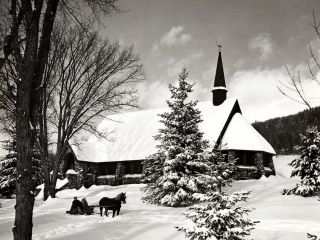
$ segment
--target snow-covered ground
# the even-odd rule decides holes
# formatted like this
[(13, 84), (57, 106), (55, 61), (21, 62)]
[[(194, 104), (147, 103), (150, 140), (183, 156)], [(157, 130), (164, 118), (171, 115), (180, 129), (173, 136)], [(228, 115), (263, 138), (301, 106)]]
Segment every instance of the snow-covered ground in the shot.
[[(113, 187), (107, 186), (93, 186), (88, 190), (83, 188), (79, 190), (66, 190), (59, 192), (57, 199), (50, 199), (44, 203), (40, 199), (36, 201), (34, 213), (34, 240), (48, 239), (83, 240), (139, 240), (151, 239), (156, 240), (180, 240), (184, 239), (183, 233), (177, 232), (174, 227), (185, 220), (183, 214), (184, 208), (172, 208), (149, 205), (141, 202), (143, 184), (134, 184)], [(251, 237), (255, 240), (299, 240), (306, 239), (307, 232), (320, 234), (320, 203), (316, 197), (306, 198), (295, 196), (281, 196), (282, 189), (294, 185), (298, 180), (289, 178), (290, 170), (287, 164), (294, 156), (279, 156), (275, 161), (277, 176), (255, 180), (238, 181), (233, 184), (232, 191), (245, 190), (251, 191), (250, 200), (245, 204), (254, 209), (251, 215), (252, 219), (260, 221)], [(127, 192), (127, 204), (123, 205), (120, 216), (114, 218), (110, 217), (101, 217), (97, 214), (90, 216), (72, 216), (64, 213), (70, 206), (73, 196), (87, 197), (89, 204), (96, 204), (101, 197), (106, 196), (112, 197), (120, 192)], [(0, 208), (0, 240), (7, 240), (12, 239), (11, 229), (14, 217), (13, 200), (7, 200), (1, 199), (2, 208)]]

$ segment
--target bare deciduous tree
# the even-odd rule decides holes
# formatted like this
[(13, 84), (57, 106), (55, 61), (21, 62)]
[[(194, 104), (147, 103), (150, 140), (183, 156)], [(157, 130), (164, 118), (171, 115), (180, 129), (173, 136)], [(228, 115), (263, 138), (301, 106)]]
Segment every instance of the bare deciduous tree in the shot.
[[(56, 158), (52, 176), (45, 181), (50, 185), (46, 185), (45, 192), (49, 190), (51, 196), (55, 198), (55, 187), (59, 169), (69, 146), (69, 140), (81, 131), (85, 131), (104, 137), (96, 128), (96, 124), (99, 119), (104, 118), (106, 114), (113, 113), (128, 107), (136, 107), (136, 92), (134, 88), (135, 83), (143, 79), (142, 67), (137, 56), (133, 52), (133, 48), (127, 48), (121, 49), (119, 44), (100, 40), (96, 33), (89, 33), (82, 30), (82, 28), (74, 28), (67, 31), (63, 29), (61, 34), (57, 34), (53, 41), (54, 47), (49, 61), (54, 60), (48, 66), (52, 68), (49, 81), (51, 85), (47, 94), (52, 100), (50, 107), (48, 109), (48, 118), (56, 133)], [(57, 58), (51, 58), (55, 56), (60, 56)]]
[[(301, 77), (301, 73), (299, 71), (295, 72), (287, 67), (286, 66), (286, 70), (288, 74), (289, 80), (285, 82), (280, 82), (280, 86), (277, 87), (280, 93), (292, 100), (301, 104), (305, 105), (308, 109), (312, 108), (311, 100), (306, 91)], [(320, 64), (319, 57), (316, 52), (310, 44), (309, 49), (310, 60), (307, 65), (307, 71), (310, 75), (312, 80), (319, 84), (319, 90), (320, 88), (320, 81), (316, 75), (319, 70), (320, 72)], [(315, 11), (313, 10), (312, 27), (317, 37), (318, 41), (320, 41), (320, 20), (318, 19)]]
[[(32, 163), (33, 147), (37, 137), (37, 129), (39, 128), (41, 116), (42, 94), (44, 86), (42, 80), (49, 53), (51, 35), (59, 4), (62, 10), (67, 7), (66, 1), (60, 0), (8, 0), (4, 5), (1, 1), (1, 13), (8, 21), (7, 31), (1, 37), (0, 43), (2, 50), (0, 56), (0, 69), (11, 60), (15, 63), (15, 69), (18, 75), (17, 81), (15, 101), (15, 120), (17, 151), (17, 168), (18, 176), (16, 190), (15, 220), (13, 230), (14, 239), (32, 239), (32, 220), (34, 200), (33, 194), (35, 185), (34, 177), (32, 173)], [(117, 0), (83, 0), (82, 2), (88, 3), (88, 7), (94, 10), (98, 9), (104, 12), (108, 12), (114, 9)]]

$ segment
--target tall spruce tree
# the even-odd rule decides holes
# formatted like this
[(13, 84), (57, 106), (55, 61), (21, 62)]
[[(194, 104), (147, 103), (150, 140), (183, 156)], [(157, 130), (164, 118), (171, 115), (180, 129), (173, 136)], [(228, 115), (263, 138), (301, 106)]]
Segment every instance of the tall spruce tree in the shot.
[(293, 169), (291, 174), (291, 178), (296, 176), (300, 178), (300, 182), (292, 189), (286, 189), (282, 192), (287, 195), (291, 194), (300, 195), (305, 197), (308, 196), (312, 196), (316, 193), (320, 191), (320, 133), (316, 127), (312, 127), (314, 128), (309, 128), (306, 132), (306, 134), (301, 136), (302, 143), (298, 150), (301, 152), (300, 158), (295, 159), (289, 164)]
[[(201, 121), (200, 112), (196, 107), (198, 101), (189, 101), (188, 96), (192, 91), (192, 85), (187, 80), (188, 72), (184, 68), (179, 76), (177, 86), (169, 85), (169, 89), (171, 93), (171, 99), (167, 101), (170, 111), (160, 114), (161, 119), (160, 121), (164, 126), (154, 138), (161, 143), (158, 146), (158, 151), (154, 156), (153, 160), (145, 162), (144, 170), (145, 174), (145, 179), (148, 183), (146, 189), (144, 199), (151, 203), (160, 204), (168, 206), (184, 206), (189, 205), (197, 201), (208, 192), (215, 190), (227, 182), (223, 179), (228, 179), (232, 171), (226, 168), (222, 173), (216, 166), (218, 162), (224, 161), (223, 157), (220, 153), (209, 150), (209, 142), (203, 139), (203, 135), (198, 126)], [(219, 176), (213, 173), (221, 173)]]

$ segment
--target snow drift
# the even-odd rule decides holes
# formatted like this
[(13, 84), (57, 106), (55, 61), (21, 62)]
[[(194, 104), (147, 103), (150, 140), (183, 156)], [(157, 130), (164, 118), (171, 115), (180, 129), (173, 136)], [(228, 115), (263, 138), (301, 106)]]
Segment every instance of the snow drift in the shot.
[[(100, 240), (143, 240), (147, 239), (160, 240), (184, 240), (184, 234), (175, 230), (174, 226), (179, 225), (185, 221), (183, 214), (185, 208), (177, 208), (163, 207), (145, 204), (141, 200), (143, 184), (132, 184), (134, 185), (110, 186), (93, 186), (88, 189), (82, 188), (78, 190), (64, 190), (58, 193), (56, 199), (50, 199), (46, 202), (36, 201), (34, 212), (34, 240), (54, 239), (59, 240), (85, 240), (89, 239)], [(306, 240), (306, 232), (320, 235), (320, 203), (316, 197), (305, 198), (297, 196), (281, 196), (282, 189), (294, 186), (298, 180), (289, 178), (290, 170), (287, 165), (295, 156), (280, 156), (275, 159), (275, 164), (277, 176), (264, 177), (259, 180), (247, 180), (234, 182), (233, 186), (229, 191), (252, 191), (246, 206), (254, 209), (250, 216), (254, 220), (260, 221), (250, 238), (256, 240)], [(119, 217), (102, 217), (98, 215), (86, 216), (72, 216), (65, 213), (70, 207), (73, 196), (87, 197), (89, 204), (96, 204), (102, 196), (114, 196), (120, 192), (127, 192), (127, 204), (123, 205)], [(12, 239), (11, 229), (14, 218), (14, 200), (1, 199), (2, 207), (0, 211), (0, 240), (8, 240)]]

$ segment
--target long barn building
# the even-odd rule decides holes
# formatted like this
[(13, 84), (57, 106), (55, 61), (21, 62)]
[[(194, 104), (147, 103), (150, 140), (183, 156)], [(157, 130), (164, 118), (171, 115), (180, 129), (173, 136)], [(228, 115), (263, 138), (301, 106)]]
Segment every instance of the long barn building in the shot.
[[(93, 183), (98, 184), (117, 184), (135, 182), (139, 182), (142, 171), (142, 161), (147, 159), (153, 161), (147, 157), (157, 151), (156, 148), (157, 143), (153, 138), (161, 127), (159, 114), (169, 110), (168, 109), (154, 109), (123, 113), (109, 116), (108, 119), (101, 122), (98, 129), (102, 132), (108, 133), (108, 140), (91, 135), (86, 136), (85, 141), (78, 147), (72, 144), (69, 155), (67, 155), (64, 168), (66, 170), (70, 168), (81, 169), (93, 176)], [(227, 91), (224, 74), (221, 52), (219, 49), (216, 72), (212, 90), (212, 101), (205, 102), (201, 102), (197, 105), (201, 112), (202, 122), (199, 129), (204, 133), (204, 138), (208, 140), (212, 146), (220, 149), (228, 157), (237, 157), (237, 171), (235, 175), (236, 179), (258, 178), (263, 175), (275, 175), (275, 171), (272, 157), (276, 154), (273, 148), (262, 135), (256, 131), (248, 121), (243, 117), (241, 108), (237, 99), (231, 98), (227, 98)]]

